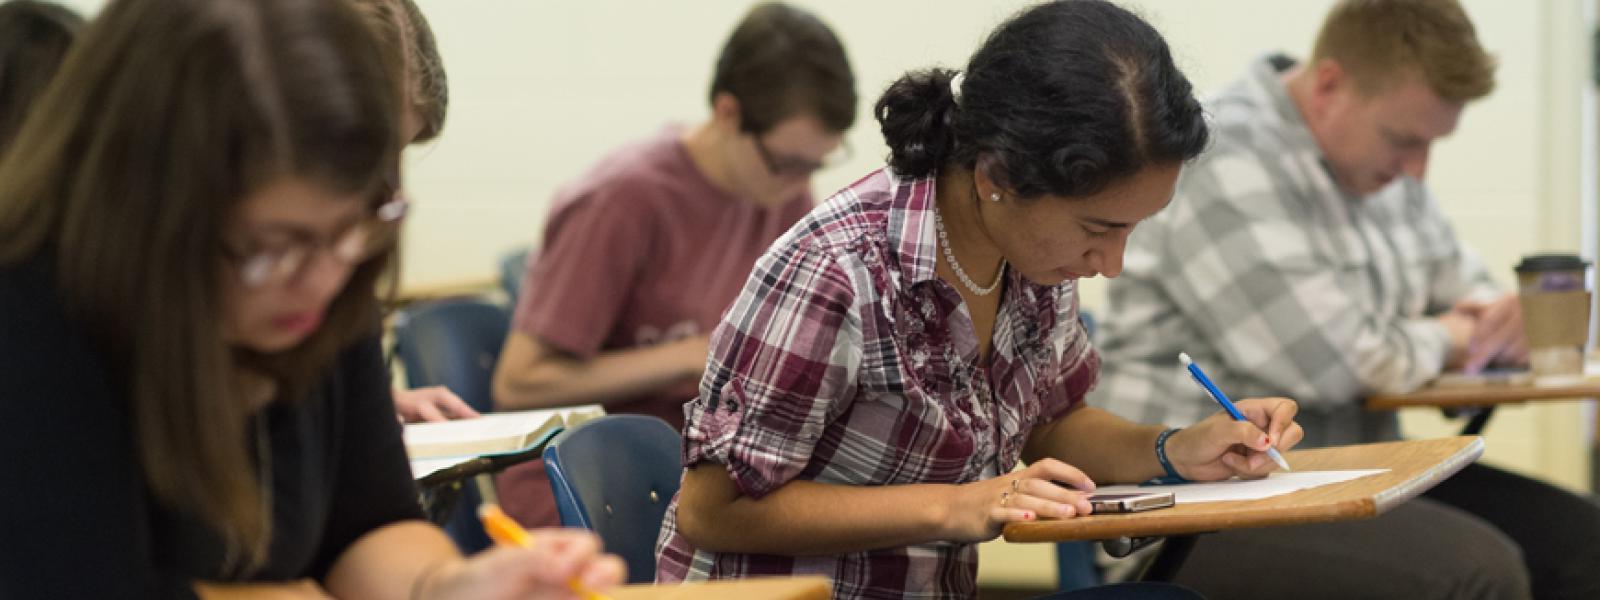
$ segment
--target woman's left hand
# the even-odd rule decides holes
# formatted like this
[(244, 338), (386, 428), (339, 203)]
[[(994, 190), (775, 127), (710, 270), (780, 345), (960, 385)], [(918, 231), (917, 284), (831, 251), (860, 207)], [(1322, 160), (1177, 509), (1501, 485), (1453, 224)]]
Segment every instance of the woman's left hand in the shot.
[(1303, 439), (1303, 428), (1293, 421), (1298, 409), (1295, 401), (1285, 398), (1261, 398), (1238, 401), (1235, 405), (1249, 422), (1235, 421), (1224, 411), (1220, 411), (1201, 421), (1172, 435), (1167, 441), (1166, 450), (1168, 458), (1180, 475), (1193, 481), (1215, 481), (1237, 476), (1247, 479), (1261, 478), (1278, 468), (1265, 451), (1273, 446), (1284, 452)]

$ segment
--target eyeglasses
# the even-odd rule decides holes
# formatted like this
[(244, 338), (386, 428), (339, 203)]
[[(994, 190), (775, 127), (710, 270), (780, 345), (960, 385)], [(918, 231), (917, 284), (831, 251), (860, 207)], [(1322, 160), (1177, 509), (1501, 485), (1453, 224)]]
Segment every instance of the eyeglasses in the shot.
[(836, 166), (848, 160), (851, 155), (851, 149), (847, 142), (841, 144), (838, 149), (826, 156), (820, 162), (801, 157), (781, 155), (770, 150), (762, 140), (761, 136), (751, 134), (759, 156), (772, 175), (785, 178), (802, 178), (807, 177), (822, 169)]
[(397, 194), (370, 214), (328, 240), (304, 231), (289, 232), (290, 240), (274, 247), (258, 247), (247, 250), (224, 247), (224, 252), (236, 264), (241, 281), (246, 287), (258, 288), (281, 284), (301, 275), (320, 252), (326, 252), (333, 258), (347, 265), (355, 265), (375, 257), (391, 248), (398, 237), (400, 225), (409, 209), (410, 202), (404, 196)]

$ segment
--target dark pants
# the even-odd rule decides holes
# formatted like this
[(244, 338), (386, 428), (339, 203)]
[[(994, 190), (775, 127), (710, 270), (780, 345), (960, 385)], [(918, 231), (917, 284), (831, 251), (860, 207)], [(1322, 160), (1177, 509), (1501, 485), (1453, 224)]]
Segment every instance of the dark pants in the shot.
[(1202, 536), (1177, 578), (1177, 582), (1213, 598), (1600, 598), (1600, 506), (1552, 486), (1482, 465), (1472, 465), (1425, 495), (1374, 519), (1293, 527), (1239, 530)]
[(1530, 577), (1534, 597), (1542, 599), (1586, 598), (1600, 600), (1600, 504), (1545, 483), (1491, 467), (1474, 464), (1428, 492), (1426, 497), (1468, 512), (1489, 523), (1510, 538), (1519, 546)]

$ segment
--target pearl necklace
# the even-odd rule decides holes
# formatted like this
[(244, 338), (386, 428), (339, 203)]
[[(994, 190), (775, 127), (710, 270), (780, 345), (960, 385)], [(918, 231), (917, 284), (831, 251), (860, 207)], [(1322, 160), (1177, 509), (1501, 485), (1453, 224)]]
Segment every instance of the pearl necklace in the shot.
[(993, 282), (988, 287), (979, 287), (965, 272), (958, 262), (952, 250), (941, 214), (936, 203), (934, 203), (934, 213), (937, 233), (945, 258), (963, 285), (976, 296), (985, 296), (995, 291), (1002, 282), (1007, 263), (1003, 260)]

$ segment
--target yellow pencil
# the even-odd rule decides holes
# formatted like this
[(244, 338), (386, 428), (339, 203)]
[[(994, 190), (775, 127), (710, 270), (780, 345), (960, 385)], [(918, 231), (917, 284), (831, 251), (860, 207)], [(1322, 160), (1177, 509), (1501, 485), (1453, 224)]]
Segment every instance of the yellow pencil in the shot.
[[(498, 506), (492, 488), (489, 483), (487, 474), (478, 475), (476, 483), (483, 498), (477, 513), (488, 535), (496, 544), (519, 547), (530, 547), (533, 540), (532, 535), (524, 529)], [(584, 600), (609, 600), (608, 597), (590, 590), (574, 577), (567, 583), (570, 589)]]

